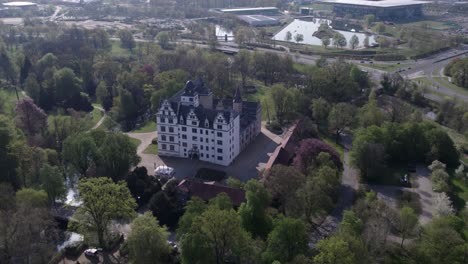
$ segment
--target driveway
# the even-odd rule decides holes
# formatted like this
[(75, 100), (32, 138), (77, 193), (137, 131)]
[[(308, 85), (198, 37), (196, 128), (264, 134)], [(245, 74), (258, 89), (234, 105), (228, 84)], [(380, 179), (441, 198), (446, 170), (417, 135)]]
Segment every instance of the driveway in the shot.
[(423, 225), (427, 223), (432, 219), (433, 205), (433, 198), (435, 193), (432, 189), (432, 183), (429, 178), (430, 172), (425, 166), (418, 166), (414, 177), (413, 184), (413, 188), (408, 188), (400, 186), (378, 185), (369, 185), (369, 188), (377, 193), (379, 199), (384, 201), (390, 206), (397, 209), (399, 196), (400, 192), (404, 191), (408, 191), (413, 192), (418, 194), (420, 200), (422, 212), (419, 216), (419, 222)]
[(137, 154), (140, 156), (141, 160), (138, 166), (145, 166), (150, 174), (151, 174), (157, 166), (167, 166), (175, 168), (177, 178), (181, 179), (189, 177), (193, 177), (200, 168), (207, 168), (214, 169), (226, 172), (228, 177), (233, 177), (238, 179), (244, 181), (257, 177), (259, 172), (263, 170), (271, 155), (282, 139), (280, 136), (272, 133), (262, 126), (261, 132), (253, 142), (236, 157), (232, 164), (226, 167), (198, 160), (194, 160), (183, 158), (167, 157), (143, 153), (144, 150), (151, 144), (152, 140), (157, 136), (157, 132), (141, 133), (125, 133), (130, 137), (140, 140), (141, 142), (137, 149)]

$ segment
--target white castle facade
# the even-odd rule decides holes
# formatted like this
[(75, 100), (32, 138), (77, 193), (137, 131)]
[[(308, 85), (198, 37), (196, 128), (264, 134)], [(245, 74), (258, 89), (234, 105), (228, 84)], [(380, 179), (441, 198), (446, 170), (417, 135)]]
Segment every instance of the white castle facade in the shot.
[(225, 166), (229, 165), (239, 154), (261, 131), (261, 105), (257, 102), (242, 101), (240, 89), (237, 89), (233, 99), (214, 100), (212, 91), (206, 87), (202, 80), (188, 81), (183, 89), (172, 97), (163, 101), (157, 115), (158, 151), (159, 155), (197, 159)]

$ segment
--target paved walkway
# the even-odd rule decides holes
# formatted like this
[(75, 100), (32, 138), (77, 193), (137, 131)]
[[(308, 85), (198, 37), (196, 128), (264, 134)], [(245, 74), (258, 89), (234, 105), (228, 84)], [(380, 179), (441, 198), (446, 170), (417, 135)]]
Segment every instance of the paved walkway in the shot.
[(141, 160), (138, 166), (143, 166), (147, 168), (149, 174), (151, 174), (157, 166), (169, 166), (175, 169), (177, 178), (182, 179), (188, 177), (193, 177), (200, 168), (209, 168), (226, 172), (227, 176), (233, 177), (245, 181), (257, 177), (260, 171), (264, 169), (268, 161), (270, 156), (274, 151), (277, 145), (281, 143), (282, 137), (272, 133), (262, 126), (261, 132), (253, 142), (237, 156), (237, 157), (230, 166), (222, 166), (198, 160), (194, 160), (183, 158), (167, 157), (143, 153), (144, 150), (151, 144), (152, 140), (157, 136), (156, 132), (142, 133), (125, 133), (130, 137), (140, 140), (141, 142), (137, 149), (137, 154), (140, 156)]
[(94, 130), (101, 126), (105, 119), (106, 119), (107, 115), (104, 109), (100, 107), (96, 106), (92, 106), (95, 108), (99, 110), (103, 113), (103, 115), (99, 121), (90, 129), (93, 130)]

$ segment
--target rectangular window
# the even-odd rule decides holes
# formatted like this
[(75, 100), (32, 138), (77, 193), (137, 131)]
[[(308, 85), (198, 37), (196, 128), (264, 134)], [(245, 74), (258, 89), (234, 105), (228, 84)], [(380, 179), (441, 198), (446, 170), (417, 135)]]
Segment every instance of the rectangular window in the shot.
[(182, 131), (185, 131), (183, 132), (187, 131), (187, 128), (186, 127), (182, 127)]
[(217, 136), (219, 137), (222, 137), (222, 132), (217, 132)]
[(223, 160), (223, 157), (221, 156), (217, 156), (217, 160), (223, 161), (221, 160)]
[(173, 151), (174, 151), (175, 147), (174, 149), (174, 145), (170, 145), (170, 150)]
[(222, 125), (217, 125), (217, 129), (222, 129)]
[(170, 142), (174, 142), (174, 137), (172, 136), (170, 136), (169, 139)]
[(166, 127), (165, 126), (161, 126), (161, 132), (165, 132), (166, 131)]
[(182, 145), (183, 147), (187, 147), (187, 143), (185, 142), (183, 142)]
[(192, 121), (192, 125), (197, 125), (197, 122), (196, 121)]
[(209, 141), (207, 137), (206, 139), (206, 143), (210, 142)]
[(169, 132), (172, 133), (174, 132), (174, 128), (173, 127), (169, 127)]
[(166, 150), (166, 144), (162, 144), (161, 146), (163, 150)]
[(208, 130), (205, 130), (205, 134), (208, 135)]
[(193, 136), (192, 139), (193, 141), (197, 141), (197, 137), (195, 136)]
[(201, 153), (200, 156), (203, 157), (203, 153)]
[(197, 133), (197, 129), (196, 128), (192, 128), (192, 133)]
[(182, 139), (187, 139), (187, 135), (186, 134), (182, 134)]
[(222, 153), (223, 152), (221, 148), (218, 148), (217, 151), (217, 153)]
[(217, 144), (220, 145), (222, 145), (223, 141), (222, 143), (222, 140), (217, 140)]
[(161, 136), (162, 141), (166, 141), (166, 136), (164, 135)]
[(193, 102), (193, 98), (192, 97), (188, 99), (190, 100), (188, 101)]
[(171, 118), (169, 118), (168, 121), (168, 123), (172, 124), (173, 123), (173, 119)]

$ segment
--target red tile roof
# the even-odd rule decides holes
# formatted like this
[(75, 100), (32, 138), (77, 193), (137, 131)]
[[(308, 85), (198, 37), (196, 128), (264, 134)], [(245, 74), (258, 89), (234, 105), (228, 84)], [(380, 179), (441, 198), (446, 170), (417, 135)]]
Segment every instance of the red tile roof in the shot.
[(205, 201), (208, 201), (216, 196), (221, 193), (226, 193), (231, 200), (234, 206), (238, 206), (245, 201), (245, 190), (233, 188), (221, 185), (211, 182), (205, 182), (187, 179), (180, 181), (178, 189), (189, 194), (189, 195), (198, 197)]

